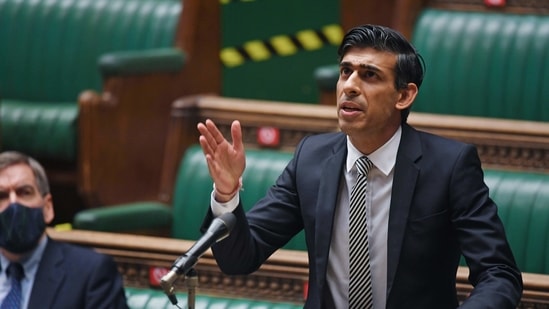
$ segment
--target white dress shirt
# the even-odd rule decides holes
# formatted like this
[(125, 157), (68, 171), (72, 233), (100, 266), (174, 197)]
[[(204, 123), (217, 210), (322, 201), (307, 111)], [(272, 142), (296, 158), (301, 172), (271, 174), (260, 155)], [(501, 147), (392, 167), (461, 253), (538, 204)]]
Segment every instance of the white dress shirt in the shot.
[[(372, 153), (366, 156), (372, 161), (373, 166), (368, 175), (368, 182), (366, 190), (366, 209), (368, 229), (370, 262), (371, 267), (374, 309), (380, 309), (386, 307), (387, 275), (387, 241), (389, 212), (394, 171), (394, 167), (401, 136), (401, 128), (399, 128), (389, 141)], [(328, 286), (332, 294), (336, 308), (348, 308), (349, 273), (349, 199), (352, 186), (356, 182), (357, 172), (355, 165), (356, 160), (364, 155), (357, 150), (347, 138), (347, 146), (348, 150), (344, 172), (340, 184), (338, 202), (335, 214), (333, 231), (329, 254), (327, 276)]]

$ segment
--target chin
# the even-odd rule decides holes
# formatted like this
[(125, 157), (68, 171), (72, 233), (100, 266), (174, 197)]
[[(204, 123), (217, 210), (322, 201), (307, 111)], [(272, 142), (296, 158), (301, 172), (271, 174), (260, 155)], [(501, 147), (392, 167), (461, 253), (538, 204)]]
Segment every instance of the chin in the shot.
[(341, 119), (341, 117), (338, 121), (338, 125), (341, 132), (348, 134), (352, 131), (352, 123), (347, 122), (347, 121)]

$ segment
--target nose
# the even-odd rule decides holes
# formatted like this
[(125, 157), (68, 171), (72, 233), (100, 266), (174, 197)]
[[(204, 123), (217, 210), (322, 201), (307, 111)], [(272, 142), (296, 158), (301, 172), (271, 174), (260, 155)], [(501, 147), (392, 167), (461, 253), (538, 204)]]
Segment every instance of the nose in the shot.
[(349, 75), (347, 79), (343, 81), (343, 91), (347, 96), (352, 97), (356, 96), (360, 94), (359, 79), (358, 73), (356, 71)]
[(9, 203), (13, 203), (17, 201), (17, 193), (13, 190), (12, 189), (9, 193)]

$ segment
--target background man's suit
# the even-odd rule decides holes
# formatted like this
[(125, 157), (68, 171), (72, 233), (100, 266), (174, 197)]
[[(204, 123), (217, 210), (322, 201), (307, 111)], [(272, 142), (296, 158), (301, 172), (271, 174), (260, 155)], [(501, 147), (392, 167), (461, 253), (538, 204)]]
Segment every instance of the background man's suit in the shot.
[(128, 308), (124, 294), (122, 279), (112, 258), (106, 255), (101, 255), (89, 249), (63, 243), (48, 239), (48, 243), (39, 266), (31, 293), (28, 308), (75, 309)]
[[(387, 308), (395, 309), (406, 308), (457, 308), (455, 277), (461, 249), (470, 267), (470, 280), (476, 287), (466, 304), (467, 308), (509, 308), (511, 303), (520, 298), (516, 291), (521, 289), (521, 278), (506, 239), (497, 238), (492, 230), (501, 231), (503, 227), (497, 215), (496, 206), (488, 196), (478, 155), (473, 146), (417, 131), (404, 124), (395, 166), (388, 231)], [(247, 215), (252, 234), (246, 225), (242, 205), (236, 209), (237, 223), (230, 236), (212, 247), (218, 263), (225, 273), (247, 273), (255, 271), (273, 251), (284, 245), (295, 233), (304, 227), (309, 254), (309, 290), (306, 308), (321, 308), (321, 304), (330, 304), (331, 296), (326, 284), (327, 263), (338, 191), (347, 153), (346, 136), (342, 133), (329, 133), (305, 138), (297, 147), (294, 157), (268, 194)], [(505, 295), (509, 303), (495, 303), (490, 295)], [(508, 279), (503, 281), (493, 281), (496, 277)], [(263, 222), (259, 229), (255, 222)]]

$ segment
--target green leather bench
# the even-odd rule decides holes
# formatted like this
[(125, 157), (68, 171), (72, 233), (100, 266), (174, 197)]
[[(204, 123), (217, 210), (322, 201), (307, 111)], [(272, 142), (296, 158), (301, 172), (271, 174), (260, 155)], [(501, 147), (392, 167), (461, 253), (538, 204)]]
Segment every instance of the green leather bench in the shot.
[[(196, 240), (201, 236), (200, 227), (208, 209), (213, 184), (208, 171), (203, 153), (199, 145), (194, 145), (188, 148), (180, 163), (174, 190), (174, 196), (171, 206), (163, 203), (152, 201), (139, 202), (85, 210), (76, 214), (73, 223), (73, 228), (80, 229), (115, 232), (124, 232), (138, 230), (166, 229), (171, 227), (170, 236), (179, 239)], [(243, 176), (244, 189), (240, 193), (243, 204), (247, 210), (258, 200), (264, 196), (269, 188), (275, 181), (291, 158), (291, 153), (272, 150), (260, 150), (250, 149), (246, 151), (247, 161), (247, 167)], [(284, 249), (306, 250), (305, 238), (302, 232), (285, 245)]]
[(506, 230), (507, 235), (519, 268), (523, 272), (545, 274), (549, 274), (549, 174), (511, 171), (485, 170), (485, 180), (490, 190), (491, 197), (498, 205), (498, 211)]
[[(208, 308), (225, 309), (234, 308), (243, 309), (295, 309), (302, 308), (304, 306), (290, 303), (275, 302), (238, 298), (227, 298), (214, 296), (198, 295), (195, 298), (195, 309), (202, 309)], [(167, 297), (161, 290), (126, 287), (125, 289), (127, 298), (127, 302), (130, 309), (152, 309), (175, 308), (169, 301)], [(187, 308), (187, 293), (176, 293), (178, 304), (181, 308)]]
[(182, 69), (184, 58), (182, 51), (173, 48), (176, 28), (182, 9), (181, 1), (165, 0), (88, 0), (68, 1), (60, 0), (38, 1), (29, 0), (9, 1), (0, 1), (0, 84), (0, 148), (22, 151), (41, 160), (49, 160), (69, 164), (76, 164), (78, 156), (78, 120), (79, 116), (78, 97), (81, 91), (88, 89), (99, 91), (102, 87), (102, 76), (146, 73), (153, 71), (173, 71)]
[[(177, 238), (195, 240), (201, 235), (199, 229), (208, 207), (212, 188), (212, 182), (208, 172), (203, 153), (198, 145), (189, 148), (181, 161), (174, 191), (173, 207), (156, 202), (144, 202), (82, 211), (76, 215), (73, 224), (73, 228), (106, 231), (123, 231), (147, 228), (159, 228), (171, 224), (172, 228), (171, 236)], [(549, 274), (549, 209), (549, 174), (518, 171), (510, 171), (487, 169), (485, 173), (485, 180), (490, 190), (490, 194), (499, 206), (499, 213), (506, 229), (510, 243), (521, 271), (526, 272)], [(247, 167), (243, 178), (244, 190), (240, 193), (245, 207), (250, 208), (254, 202), (263, 196), (268, 188), (276, 179), (291, 157), (292, 153), (270, 150), (251, 150), (247, 150)], [(284, 247), (286, 249), (307, 250), (302, 231)]]
[[(544, 60), (549, 59), (549, 15), (524, 15), (488, 12), (473, 12), (432, 9), (423, 9), (416, 21), (411, 38), (412, 42), (426, 62), (426, 75), (412, 110), (418, 112), (540, 121), (549, 121), (549, 109), (546, 104), (549, 93), (549, 63)], [(335, 89), (338, 78), (338, 65), (318, 67), (313, 74), (321, 92), (335, 94)], [(330, 95), (333, 101), (335, 105), (335, 95)]]

